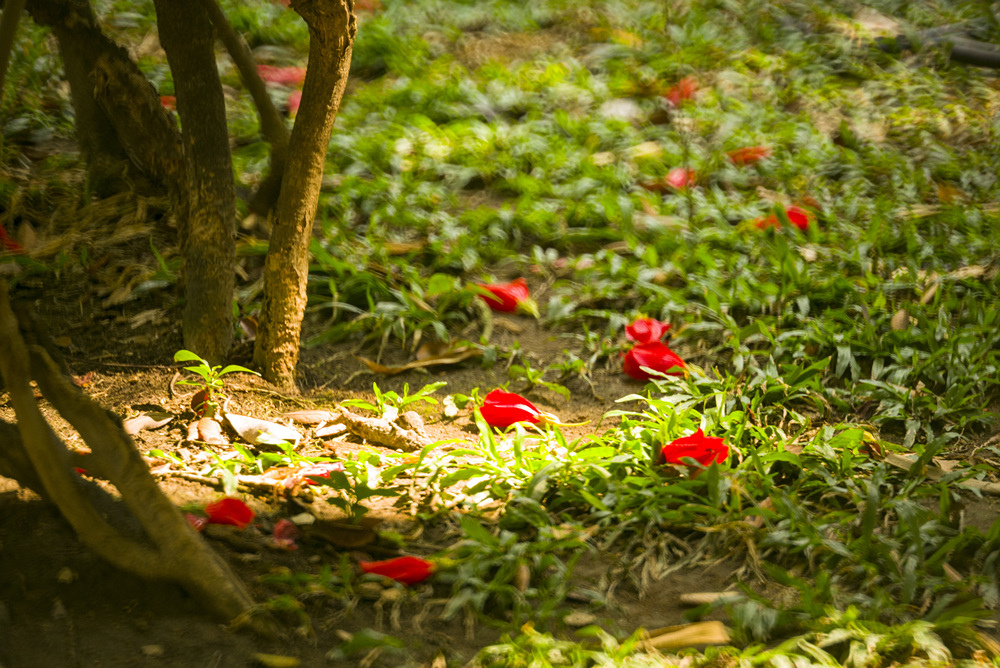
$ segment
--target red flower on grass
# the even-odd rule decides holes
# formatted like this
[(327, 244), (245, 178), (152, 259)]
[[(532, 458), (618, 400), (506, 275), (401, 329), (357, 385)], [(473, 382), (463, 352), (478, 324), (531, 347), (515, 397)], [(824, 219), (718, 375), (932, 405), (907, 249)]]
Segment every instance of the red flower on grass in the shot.
[(301, 85), (304, 81), (306, 74), (306, 69), (301, 67), (281, 67), (266, 65), (258, 65), (258, 73), (262, 80), (267, 82), (291, 87)]
[(422, 582), (430, 577), (436, 571), (436, 563), (414, 556), (403, 556), (387, 560), (371, 562), (361, 561), (360, 566), (363, 572), (385, 576), (406, 585), (413, 585)]
[(505, 429), (516, 423), (524, 422), (541, 425), (548, 424), (559, 424), (558, 418), (552, 414), (539, 410), (527, 399), (517, 394), (495, 389), (486, 395), (483, 405), (479, 409), (480, 413), (489, 426), (499, 429)]
[(682, 359), (664, 343), (656, 341), (636, 345), (625, 354), (623, 368), (624, 372), (631, 377), (638, 380), (649, 380), (655, 377), (642, 368), (645, 367), (669, 375), (683, 375), (685, 365)]
[(204, 509), (210, 523), (230, 525), (243, 529), (252, 523), (255, 516), (254, 512), (242, 500), (231, 497), (225, 497), (209, 504)]
[(172, 95), (161, 95), (160, 97), (161, 105), (165, 108), (172, 111), (176, 111), (176, 97)]
[(283, 486), (289, 489), (296, 487), (298, 485), (314, 485), (319, 484), (311, 478), (330, 478), (330, 471), (343, 471), (345, 466), (340, 462), (321, 462), (313, 465), (300, 468), (292, 475), (285, 479)]
[(641, 344), (661, 341), (663, 337), (671, 328), (671, 324), (663, 322), (650, 318), (640, 318), (625, 327), (625, 329), (628, 340)]
[(697, 180), (697, 174), (694, 170), (683, 167), (677, 167), (670, 170), (665, 178), (665, 183), (672, 188), (676, 190), (682, 190), (688, 187), (696, 185)]
[(537, 306), (530, 296), (525, 278), (518, 278), (509, 283), (493, 284), (476, 284), (488, 291), (490, 295), (480, 295), (493, 311), (507, 312), (524, 311), (537, 316)]
[(699, 88), (698, 80), (693, 76), (689, 76), (682, 79), (676, 84), (667, 90), (663, 95), (674, 107), (680, 106), (683, 101), (692, 99)]
[(22, 245), (10, 236), (9, 236), (4, 227), (0, 226), (0, 250), (4, 250), (16, 253), (23, 253), (24, 249)]
[(728, 151), (726, 155), (733, 164), (740, 166), (752, 165), (772, 155), (772, 149), (767, 146), (750, 146)]
[(685, 464), (684, 459), (689, 458), (706, 467), (714, 462), (721, 463), (725, 462), (729, 455), (729, 448), (724, 443), (722, 438), (705, 436), (700, 427), (695, 433), (689, 436), (679, 438), (662, 447), (659, 456), (658, 463)]
[(200, 533), (209, 522), (207, 517), (193, 513), (185, 513), (184, 516), (189, 525)]
[[(788, 218), (792, 225), (803, 231), (807, 231), (813, 216), (807, 211), (797, 206), (790, 206), (785, 211)], [(765, 229), (773, 227), (781, 227), (781, 222), (776, 214), (772, 214), (765, 217), (760, 218), (755, 221), (756, 227), (760, 229)]]

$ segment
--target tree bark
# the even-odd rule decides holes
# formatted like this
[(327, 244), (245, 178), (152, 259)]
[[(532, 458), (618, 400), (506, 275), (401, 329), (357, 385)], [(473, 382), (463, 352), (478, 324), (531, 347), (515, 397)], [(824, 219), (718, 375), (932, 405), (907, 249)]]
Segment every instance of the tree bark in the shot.
[(243, 39), (232, 27), (216, 0), (200, 0), (211, 19), (217, 33), (240, 72), (241, 77), (257, 108), (262, 134), (270, 146), (270, 163), (269, 170), (249, 201), (250, 210), (261, 216), (268, 215), (276, 202), (286, 162), (290, 134), (284, 120), (275, 107), (268, 91), (258, 72), (249, 47)]
[(255, 346), (254, 360), (266, 379), (286, 389), (294, 389), (302, 322), (306, 303), (309, 248), (330, 137), (347, 81), (357, 24), (353, 11), (353, 0), (293, 0), (292, 7), (307, 23), (310, 34), (309, 64), (304, 84), (301, 104), (291, 136), (287, 163), (273, 223), (269, 249), (265, 264), (263, 305)]
[(0, 20), (0, 102), (3, 98), (5, 79), (10, 57), (14, 42), (17, 28), (26, 0), (6, 0)]
[(229, 354), (233, 339), (233, 320), (232, 305), (235, 283), (235, 241), (236, 227), (235, 188), (225, 113), (225, 104), (215, 59), (213, 30), (210, 18), (198, 0), (155, 0), (160, 39), (165, 50), (174, 80), (178, 111), (181, 121), (188, 189), (187, 209), (178, 223), (184, 267), (185, 295), (183, 330), (185, 346), (213, 364), (221, 364)]
[(164, 184), (151, 180), (141, 166), (130, 162), (130, 157), (120, 141), (111, 120), (96, 100), (92, 74), (98, 60), (102, 58), (114, 60), (139, 72), (124, 50), (103, 34), (88, 0), (30, 0), (26, 8), (37, 23), (50, 28), (56, 37), (70, 88), (72, 104), (74, 108), (76, 136), (87, 165), (91, 190), (101, 196), (107, 196), (123, 190), (134, 189), (144, 193), (161, 192)]

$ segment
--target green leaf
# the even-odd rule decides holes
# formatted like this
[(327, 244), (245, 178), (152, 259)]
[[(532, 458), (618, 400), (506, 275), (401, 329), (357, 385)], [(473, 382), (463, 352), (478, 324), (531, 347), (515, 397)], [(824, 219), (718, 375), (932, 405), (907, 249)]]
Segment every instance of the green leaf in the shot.
[(235, 372), (239, 372), (248, 373), (259, 376), (260, 374), (255, 371), (239, 365), (228, 365), (216, 374), (220, 376)]
[(184, 362), (195, 361), (200, 362), (203, 366), (208, 367), (210, 366), (207, 361), (190, 351), (182, 349), (176, 352), (174, 356), (174, 362)]

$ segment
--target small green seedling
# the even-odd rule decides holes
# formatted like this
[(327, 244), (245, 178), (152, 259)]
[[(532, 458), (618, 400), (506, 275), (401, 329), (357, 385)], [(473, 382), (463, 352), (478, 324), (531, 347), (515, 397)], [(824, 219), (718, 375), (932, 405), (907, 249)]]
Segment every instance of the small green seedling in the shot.
[(257, 372), (239, 365), (217, 366), (211, 366), (207, 361), (190, 351), (182, 349), (176, 352), (174, 356), (174, 362), (197, 362), (197, 366), (189, 366), (184, 369), (198, 375), (201, 379), (183, 379), (177, 382), (178, 385), (188, 385), (200, 388), (192, 400), (192, 406), (197, 412), (207, 415), (213, 415), (219, 407), (218, 397), (225, 397), (222, 393), (223, 383), (222, 377), (230, 373), (241, 372), (259, 375)]

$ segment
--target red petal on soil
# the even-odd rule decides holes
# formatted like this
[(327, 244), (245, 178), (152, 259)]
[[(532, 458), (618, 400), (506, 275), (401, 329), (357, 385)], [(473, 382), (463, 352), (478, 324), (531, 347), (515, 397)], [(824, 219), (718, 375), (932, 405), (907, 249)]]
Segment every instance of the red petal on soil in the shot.
[(497, 284), (477, 284), (490, 292), (492, 296), (480, 295), (494, 311), (515, 312), (520, 304), (529, 300), (530, 296), (525, 278), (518, 278), (509, 283)]
[(359, 562), (363, 572), (381, 575), (385, 576), (407, 585), (412, 585), (423, 581), (430, 577), (436, 570), (436, 565), (432, 562), (413, 556), (403, 556), (397, 558), (374, 562)]
[(242, 500), (231, 497), (225, 497), (209, 504), (204, 509), (210, 523), (233, 525), (241, 529), (246, 528), (253, 520), (256, 514)]
[(671, 324), (663, 322), (650, 318), (640, 318), (626, 326), (626, 337), (631, 341), (642, 344), (660, 341), (663, 337), (671, 328)]
[(658, 341), (636, 345), (625, 354), (623, 366), (624, 373), (637, 380), (648, 380), (654, 377), (641, 367), (645, 367), (669, 375), (683, 375), (684, 363), (682, 359), (665, 344)]
[(498, 429), (504, 429), (516, 423), (523, 422), (537, 424), (540, 420), (541, 411), (534, 406), (531, 402), (517, 394), (495, 389), (486, 395), (483, 406), (479, 410), (485, 421), (491, 426)]

